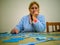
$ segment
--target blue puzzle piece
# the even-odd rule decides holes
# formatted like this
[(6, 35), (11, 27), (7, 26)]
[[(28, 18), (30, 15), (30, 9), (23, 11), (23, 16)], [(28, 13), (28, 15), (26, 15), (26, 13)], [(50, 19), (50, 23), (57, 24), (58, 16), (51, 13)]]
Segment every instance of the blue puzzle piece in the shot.
[(11, 36), (25, 36), (25, 34), (24, 33), (21, 33), (17, 34), (11, 34)]
[(60, 40), (60, 38), (56, 39), (59, 40)]
[(0, 37), (5, 37), (11, 35), (9, 34), (0, 34)]
[(29, 42), (28, 45), (35, 45), (35, 43), (31, 42)]
[(55, 36), (60, 36), (60, 34), (50, 34), (48, 35)]
[(55, 39), (51, 37), (52, 38), (48, 38), (48, 40), (55, 40)]
[(18, 42), (18, 40), (5, 40), (2, 42)]
[(50, 41), (55, 40), (60, 40), (60, 38), (53, 38), (51, 37), (46, 40)]
[(21, 45), (36, 45), (32, 42), (30, 42), (26, 44), (18, 44)]
[(36, 40), (41, 41), (42, 40), (46, 40), (46, 37), (45, 37), (39, 36), (41, 37), (37, 37)]
[(43, 41), (31, 42), (30, 42), (26, 44), (18, 44), (21, 45), (34, 45), (38, 43), (45, 42), (47, 41), (45, 40), (41, 40)]
[(3, 42), (17, 42), (24, 39), (25, 38), (12, 38), (8, 40), (4, 40)]
[(36, 40), (41, 41), (46, 39), (42, 39), (36, 38)]
[(35, 44), (43, 42), (46, 42), (46, 40), (43, 40), (35, 42)]
[(11, 40), (23, 40), (25, 38), (11, 38)]
[(30, 33), (29, 36), (32, 37), (45, 37), (45, 35), (38, 34)]

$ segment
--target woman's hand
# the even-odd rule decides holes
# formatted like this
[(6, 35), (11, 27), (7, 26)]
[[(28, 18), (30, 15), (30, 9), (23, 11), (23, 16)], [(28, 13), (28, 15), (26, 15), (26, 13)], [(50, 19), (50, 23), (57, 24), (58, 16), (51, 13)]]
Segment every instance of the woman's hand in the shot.
[(32, 15), (31, 13), (30, 19), (30, 23), (35, 22), (37, 22), (37, 17), (39, 13), (36, 11), (35, 13), (34, 10)]
[(33, 20), (34, 21), (38, 20), (37, 19), (38, 12), (34, 12), (32, 16)]
[(32, 15), (36, 17), (38, 17), (36, 16), (40, 13), (36, 11), (35, 12), (34, 10)]
[(12, 29), (11, 33), (14, 34), (18, 34), (20, 32), (15, 28), (13, 29)]

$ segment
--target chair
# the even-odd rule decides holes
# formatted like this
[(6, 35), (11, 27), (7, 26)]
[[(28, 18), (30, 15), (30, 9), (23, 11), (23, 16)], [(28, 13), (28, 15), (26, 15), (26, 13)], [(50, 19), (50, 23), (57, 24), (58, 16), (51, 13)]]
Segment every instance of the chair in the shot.
[(46, 22), (47, 33), (48, 31), (49, 33), (49, 26), (52, 26), (52, 32), (59, 30), (60, 30), (60, 22)]

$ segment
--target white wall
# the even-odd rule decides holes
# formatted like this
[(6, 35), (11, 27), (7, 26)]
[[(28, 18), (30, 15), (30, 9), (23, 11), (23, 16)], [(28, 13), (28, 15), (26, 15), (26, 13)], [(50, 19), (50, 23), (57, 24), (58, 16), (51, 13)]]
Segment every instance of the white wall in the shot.
[[(0, 0), (1, 4), (1, 8), (0, 9), (1, 9), (0, 22), (0, 32), (10, 32), (11, 30), (19, 21), (24, 15), (29, 14), (29, 12), (28, 8), (29, 4), (32, 0)], [(59, 21), (60, 23), (60, 0), (35, 0), (36, 1), (40, 4), (40, 13), (44, 15), (46, 19), (46, 21)], [(33, 0), (33, 1), (34, 1), (34, 0)]]
[(0, 31), (1, 29), (1, 0), (0, 1)]

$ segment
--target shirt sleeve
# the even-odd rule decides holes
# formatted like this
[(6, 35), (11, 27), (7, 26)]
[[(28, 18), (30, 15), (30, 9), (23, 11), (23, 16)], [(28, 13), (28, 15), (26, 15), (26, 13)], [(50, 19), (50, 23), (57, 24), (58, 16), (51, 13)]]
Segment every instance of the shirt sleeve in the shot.
[(33, 25), (36, 31), (39, 32), (44, 32), (46, 27), (46, 23), (45, 18), (46, 17), (43, 16), (39, 17), (39, 21), (37, 18), (37, 21), (34, 22), (33, 20)]
[(20, 31), (24, 29), (23, 26), (23, 22), (24, 18), (22, 18), (20, 22), (19, 20), (19, 22), (16, 26), (15, 28)]

